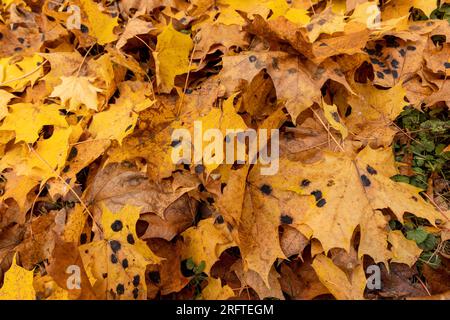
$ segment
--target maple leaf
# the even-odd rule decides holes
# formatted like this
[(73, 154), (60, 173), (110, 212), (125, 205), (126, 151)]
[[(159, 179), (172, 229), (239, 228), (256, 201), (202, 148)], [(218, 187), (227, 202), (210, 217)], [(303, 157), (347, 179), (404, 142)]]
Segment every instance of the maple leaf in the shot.
[(228, 285), (222, 286), (221, 281), (222, 280), (218, 279), (210, 277), (209, 279), (208, 277), (208, 284), (202, 291), (202, 297), (207, 300), (226, 300), (232, 297), (234, 297), (234, 293), (233, 291)]
[(182, 235), (184, 239), (185, 247), (182, 255), (184, 259), (192, 258), (193, 262), (198, 266), (203, 260), (205, 264), (204, 272), (208, 275), (214, 263), (219, 259), (221, 253), (227, 249), (236, 245), (233, 240), (226, 226), (222, 225), (217, 225), (214, 223), (214, 219), (210, 218), (199, 222), (198, 226), (190, 228), (183, 232)]
[(102, 222), (103, 234), (102, 239), (80, 246), (79, 250), (84, 265), (96, 292), (101, 296), (119, 299), (141, 299), (146, 297), (145, 269), (148, 264), (152, 264), (159, 263), (160, 259), (149, 249), (146, 243), (137, 237), (135, 227), (136, 223), (139, 218), (140, 209), (137, 207), (126, 205), (119, 212), (115, 213), (111, 212), (106, 206), (103, 206), (102, 217)]
[(79, 106), (84, 104), (88, 109), (98, 110), (98, 104), (97, 93), (102, 91), (102, 90), (92, 85), (93, 78), (86, 77), (82, 77), (70, 76), (69, 77), (61, 76), (62, 83), (54, 88), (54, 89), (50, 96), (55, 97), (59, 97), (63, 105), (66, 105), (69, 101), (68, 111), (76, 111)]
[(183, 74), (194, 68), (190, 65), (189, 54), (193, 47), (193, 42), (189, 35), (183, 34), (175, 30), (171, 23), (158, 35), (156, 50), (152, 53), (156, 63), (157, 82), (162, 93), (170, 93), (174, 85), (175, 76)]
[(348, 278), (346, 274), (333, 263), (332, 260), (323, 255), (315, 256), (312, 266), (317, 274), (317, 275), (321, 281), (336, 298), (346, 300), (360, 300), (364, 299), (363, 294), (366, 284), (366, 280), (363, 267), (360, 264), (353, 272), (350, 279)]
[(92, 36), (96, 38), (98, 42), (101, 46), (114, 41), (117, 39), (117, 35), (114, 34), (113, 30), (118, 24), (118, 18), (109, 16), (101, 11), (96, 3), (90, 0), (81, 0), (81, 4), (83, 9), (87, 16), (89, 23), (89, 32)]
[[(120, 104), (110, 105), (108, 110), (95, 114), (89, 129), (94, 135), (97, 140), (114, 139), (118, 141), (121, 145), (123, 139), (134, 130), (138, 116), (136, 112), (134, 112), (132, 103), (128, 103), (124, 104)], [(103, 125), (106, 123), (110, 123), (111, 127)]]
[[(325, 252), (335, 247), (350, 249), (351, 238), (356, 227), (361, 226), (361, 242), (358, 255), (370, 255), (376, 262), (385, 262), (392, 256), (387, 248), (386, 222), (378, 210), (389, 207), (396, 216), (399, 221), (403, 221), (403, 214), (408, 211), (433, 223), (440, 218), (440, 213), (424, 201), (419, 194), (420, 190), (409, 185), (394, 182), (389, 178), (396, 174), (393, 158), (389, 149), (374, 150), (367, 146), (354, 160), (342, 154), (326, 153), (320, 162), (305, 165), (280, 158), (280, 173), (271, 177), (258, 176), (257, 170), (250, 173), (249, 180), (253, 186), (249, 193), (257, 200), (252, 203), (259, 207), (252, 210), (257, 218), (260, 211), (265, 221), (255, 220), (250, 223), (265, 229), (262, 237), (253, 231), (253, 237), (259, 237), (252, 250), (244, 250), (246, 244), (253, 242), (248, 238), (241, 242), (241, 249), (245, 260), (250, 264), (250, 268), (258, 272), (264, 277), (268, 275), (267, 259), (274, 261), (279, 255), (278, 245), (273, 243), (261, 246), (270, 229), (273, 237), (277, 238), (277, 229), (282, 215), (293, 218), (293, 225), (299, 228), (304, 224), (312, 229), (311, 235), (320, 241)], [(268, 252), (274, 252), (269, 257)]]
[(36, 295), (35, 291), (33, 287), (33, 270), (29, 271), (17, 265), (16, 260), (17, 253), (15, 253), (13, 259), (10, 269), (6, 272), (3, 285), (0, 289), (0, 300), (36, 300)]
[(43, 58), (36, 54), (30, 57), (25, 57), (20, 61), (14, 63), (14, 59), (8, 58), (4, 58), (0, 59), (0, 87), (7, 87), (11, 88), (15, 92), (22, 92), (29, 84), (33, 85), (39, 78), (43, 76), (43, 72), (42, 68)]
[(11, 130), (15, 132), (15, 139), (16, 143), (23, 141), (27, 143), (33, 143), (39, 138), (39, 132), (44, 125), (52, 125), (64, 128), (68, 127), (68, 125), (64, 118), (59, 112), (56, 105), (36, 105), (25, 103), (20, 103), (9, 106), (10, 111), (6, 116), (0, 128), (0, 130)]

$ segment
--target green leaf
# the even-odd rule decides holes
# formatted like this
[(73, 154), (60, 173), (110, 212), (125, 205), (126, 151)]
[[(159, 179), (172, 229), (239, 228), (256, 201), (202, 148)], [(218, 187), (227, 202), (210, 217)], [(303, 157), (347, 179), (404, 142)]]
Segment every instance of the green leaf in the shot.
[(430, 251), (434, 249), (438, 244), (438, 238), (432, 234), (428, 234), (427, 238), (421, 243), (419, 245), (420, 248), (425, 251)]
[(189, 258), (188, 260), (187, 258), (186, 265), (187, 269), (189, 270), (193, 270), (195, 268), (195, 264), (193, 260), (191, 259), (193, 258)]
[(206, 265), (205, 261), (202, 260), (199, 265), (195, 268), (194, 272), (197, 274), (199, 274), (203, 272), (206, 266)]
[(427, 238), (429, 234), (421, 227), (419, 227), (417, 228), (412, 230), (408, 230), (406, 233), (406, 238), (410, 240), (414, 240), (417, 244), (419, 244), (425, 241)]

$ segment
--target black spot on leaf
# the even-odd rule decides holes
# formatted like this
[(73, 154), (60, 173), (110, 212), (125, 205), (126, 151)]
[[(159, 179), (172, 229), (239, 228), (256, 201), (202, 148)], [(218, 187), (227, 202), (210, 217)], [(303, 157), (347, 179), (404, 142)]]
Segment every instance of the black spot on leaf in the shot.
[(116, 288), (116, 291), (118, 295), (120, 295), (124, 294), (125, 289), (123, 284), (118, 284)]
[(398, 60), (394, 59), (391, 61), (391, 63), (392, 67), (396, 69), (400, 68), (399, 67), (399, 63)]
[(314, 190), (316, 191), (312, 191), (311, 194), (312, 195), (314, 196), (316, 201), (317, 201), (322, 198), (322, 192), (319, 190)]
[(124, 269), (128, 268), (128, 260), (126, 259), (125, 258), (122, 262), (122, 266)]
[(262, 185), (260, 188), (261, 192), (267, 195), (270, 195), (272, 191), (272, 187), (266, 184)]
[(127, 241), (128, 243), (133, 245), (135, 242), (134, 238), (132, 234), (128, 234), (127, 237)]
[(139, 292), (138, 288), (134, 288), (132, 292), (133, 292), (133, 298), (136, 299), (138, 298)]
[(376, 175), (377, 173), (377, 172), (374, 168), (369, 165), (368, 164), (366, 168), (368, 173), (372, 175)]
[(301, 185), (302, 187), (306, 187), (310, 185), (311, 181), (307, 179), (305, 179), (301, 181)]
[(384, 74), (382, 72), (378, 71), (379, 72), (376, 72), (377, 77), (381, 79), (384, 79)]
[(122, 222), (119, 220), (115, 220), (111, 225), (111, 229), (115, 232), (120, 232), (118, 231), (122, 230), (123, 226)]
[(252, 55), (249, 57), (249, 61), (253, 63), (254, 62), (257, 60), (256, 56)]
[(326, 202), (326, 200), (322, 198), (323, 199), (321, 199), (316, 202), (316, 206), (318, 207), (322, 207), (325, 206)]
[(118, 262), (118, 259), (116, 255), (115, 254), (111, 254), (111, 261), (114, 265), (115, 264)]
[(286, 224), (292, 224), (293, 220), (293, 218), (288, 215), (281, 215), (280, 219), (281, 223)]
[(133, 281), (132, 282), (135, 287), (137, 287), (139, 285), (140, 281), (140, 277), (139, 275), (135, 275), (133, 278)]
[(371, 182), (366, 175), (361, 175), (361, 178), (360, 176), (363, 186), (366, 187), (367, 187), (371, 185)]
[(115, 240), (111, 240), (110, 242), (110, 246), (113, 252), (116, 253), (121, 249), (121, 245), (119, 241)]

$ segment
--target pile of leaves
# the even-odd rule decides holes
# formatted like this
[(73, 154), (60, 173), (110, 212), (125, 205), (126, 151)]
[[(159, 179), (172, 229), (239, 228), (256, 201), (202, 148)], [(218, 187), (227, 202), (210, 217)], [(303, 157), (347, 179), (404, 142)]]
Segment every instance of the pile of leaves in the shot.
[[(450, 47), (450, 2), (429, 0), (368, 1), (364, 0), (117, 0), (1, 0), (0, 11), (0, 298), (13, 299), (367, 299), (399, 299), (413, 297), (448, 298), (450, 287), (449, 159)], [(196, 120), (206, 129), (279, 129), (279, 170), (273, 175), (262, 175), (260, 163), (175, 164), (170, 157), (181, 141), (172, 139), (173, 130), (183, 128), (193, 132)], [(378, 267), (381, 286), (366, 286), (367, 280)]]

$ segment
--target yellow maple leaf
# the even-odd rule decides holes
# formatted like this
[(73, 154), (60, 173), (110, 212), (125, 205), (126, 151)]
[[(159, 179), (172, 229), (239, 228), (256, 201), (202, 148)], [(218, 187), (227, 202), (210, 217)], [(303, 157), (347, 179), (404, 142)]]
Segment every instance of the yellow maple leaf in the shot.
[(97, 93), (103, 91), (90, 83), (94, 80), (88, 77), (84, 77), (68, 76), (70, 77), (61, 76), (62, 83), (54, 88), (53, 92), (49, 95), (52, 97), (59, 97), (61, 100), (61, 104), (66, 105), (68, 101), (69, 103), (68, 111), (76, 111), (79, 106), (83, 104), (89, 109), (98, 110), (98, 102)]
[(10, 111), (6, 116), (0, 128), (0, 130), (10, 130), (14, 131), (16, 136), (15, 141), (18, 142), (23, 141), (27, 143), (33, 143), (39, 138), (39, 132), (44, 125), (54, 125), (62, 128), (69, 127), (64, 117), (58, 112), (58, 106), (54, 104), (50, 105), (43, 105), (27, 103), (20, 103), (9, 106)]
[(210, 277), (209, 279), (208, 277), (208, 284), (202, 291), (202, 298), (208, 300), (226, 300), (230, 298), (235, 296), (233, 290), (227, 285), (226, 285), (222, 287), (221, 280), (219, 279), (214, 278)]
[(345, 139), (348, 135), (348, 131), (346, 127), (341, 122), (340, 116), (339, 116), (336, 105), (329, 105), (323, 101), (322, 100), (322, 105), (324, 110), (324, 114), (326, 119), (333, 128), (339, 131), (342, 137), (342, 139)]
[(33, 286), (33, 271), (29, 271), (17, 265), (16, 260), (17, 253), (15, 253), (12, 264), (10, 269), (6, 272), (3, 285), (0, 289), (0, 300), (36, 300), (36, 295), (35, 290)]
[(56, 128), (50, 138), (37, 142), (35, 147), (31, 153), (27, 156), (29, 170), (33, 176), (41, 180), (41, 184), (45, 182), (49, 179), (58, 176), (60, 171), (63, 169), (69, 149), (70, 138), (73, 132), (73, 127), (65, 128), (64, 129)]
[(389, 233), (388, 241), (392, 246), (391, 252), (393, 253), (391, 262), (403, 263), (406, 264), (410, 267), (416, 262), (420, 255), (422, 251), (417, 245), (415, 241), (407, 239), (400, 230), (396, 230)]
[(213, 217), (200, 221), (198, 225), (190, 228), (183, 232), (182, 235), (184, 239), (185, 246), (182, 253), (183, 259), (192, 258), (193, 262), (198, 266), (203, 260), (205, 263), (204, 273), (209, 274), (211, 268), (216, 261), (219, 260), (220, 254), (227, 249), (236, 245), (232, 238), (230, 233), (225, 225), (215, 225)]
[(8, 110), (7, 106), (10, 100), (16, 97), (12, 94), (4, 90), (0, 90), (0, 120), (1, 120), (8, 114)]
[(81, 0), (81, 4), (83, 9), (87, 16), (89, 23), (89, 34), (90, 34), (97, 39), (98, 44), (103, 45), (114, 41), (117, 39), (117, 35), (113, 31), (116, 26), (118, 26), (118, 17), (112, 17), (107, 14), (103, 13), (99, 8), (98, 4), (91, 0)]
[(320, 280), (337, 299), (346, 300), (363, 300), (364, 298), (363, 294), (366, 284), (366, 280), (363, 267), (362, 265), (357, 266), (353, 272), (350, 279), (348, 278), (346, 274), (333, 263), (333, 261), (322, 254), (316, 256), (312, 264), (312, 266)]
[(4, 87), (3, 86), (11, 88), (15, 92), (20, 92), (24, 90), (29, 84), (33, 85), (39, 78), (43, 76), (43, 71), (42, 66), (43, 58), (37, 54), (30, 57), (24, 57), (21, 61), (9, 64), (13, 59), (8, 57), (0, 59), (0, 87)]
[(189, 55), (193, 47), (193, 42), (190, 36), (177, 31), (173, 28), (172, 24), (168, 24), (158, 36), (156, 49), (153, 53), (156, 65), (157, 82), (161, 92), (166, 93), (170, 93), (174, 85), (174, 80), (176, 76), (186, 73), (191, 69)]
[(125, 101), (126, 103), (110, 105), (108, 110), (95, 114), (89, 129), (90, 132), (94, 134), (96, 139), (116, 139), (121, 145), (123, 139), (129, 134), (133, 132), (138, 117), (137, 113), (133, 111), (133, 106), (129, 101)]
[(136, 223), (139, 218), (140, 208), (126, 204), (119, 212), (113, 213), (103, 204), (101, 223), (103, 231), (102, 239), (80, 246), (79, 249), (85, 269), (92, 282), (94, 290), (101, 296), (109, 298), (122, 299), (146, 299), (147, 295), (147, 291), (145, 281), (145, 272), (147, 264), (157, 264), (160, 260), (149, 248), (146, 243), (138, 238), (136, 232)]

